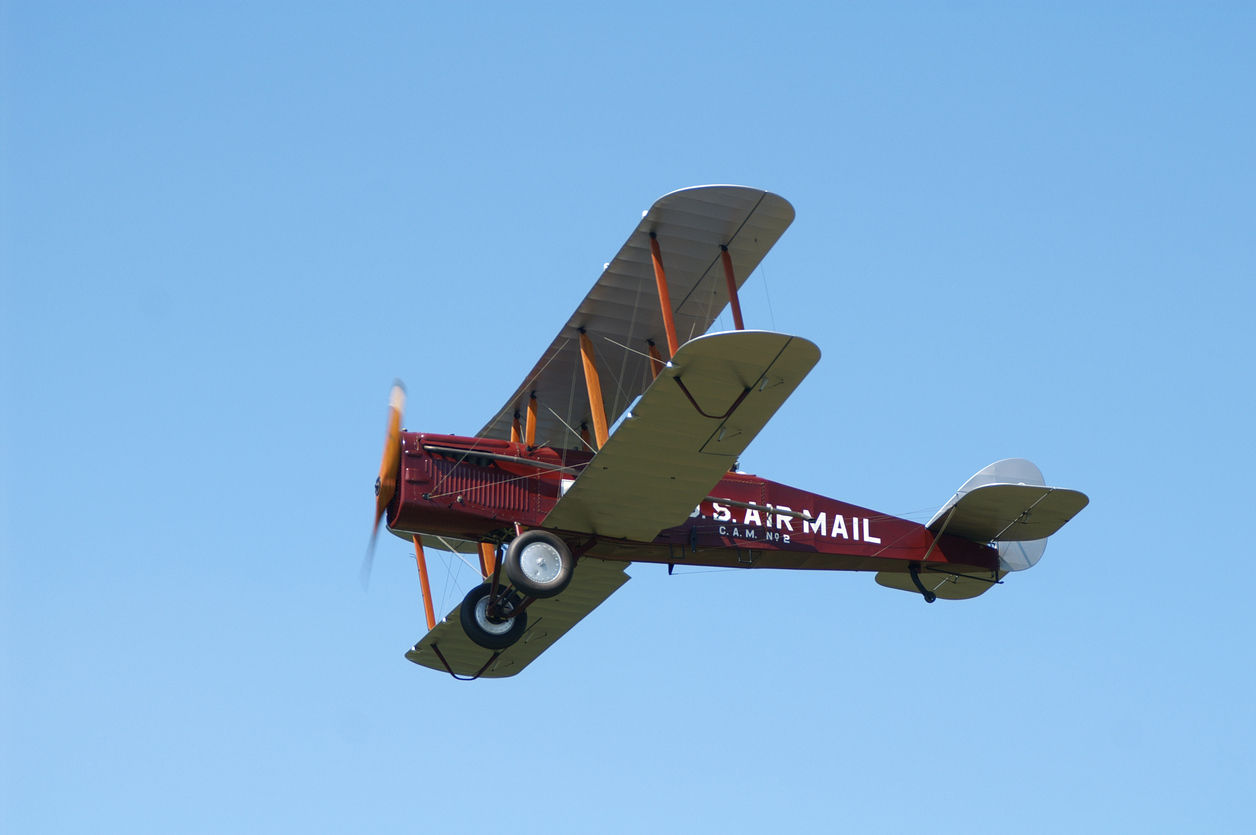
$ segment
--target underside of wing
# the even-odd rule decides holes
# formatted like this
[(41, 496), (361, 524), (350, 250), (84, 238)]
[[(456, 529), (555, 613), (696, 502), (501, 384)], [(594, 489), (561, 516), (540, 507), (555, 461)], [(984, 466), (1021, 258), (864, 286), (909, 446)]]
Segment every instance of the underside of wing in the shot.
[(799, 337), (763, 331), (734, 331), (698, 337), (682, 346), (669, 366), (663, 369), (632, 411), (570, 487), (544, 521), (544, 527), (649, 542), (663, 529), (681, 524), (733, 466), (739, 456), (820, 358), (816, 345)]
[(388, 528), (389, 532), (408, 543), (412, 542), (415, 536), (419, 536), (421, 543), (424, 548), (459, 554), (477, 555), (479, 551), (479, 543), (475, 541), (431, 534), (417, 534), (413, 532)]
[(656, 235), (666, 275), (677, 336), (682, 343), (705, 333), (729, 302), (720, 247), (727, 247), (738, 287), (750, 275), (794, 218), (793, 206), (777, 195), (754, 188), (721, 185), (696, 187), (673, 192), (657, 200), (514, 394), (477, 436), (508, 440), (514, 414), (526, 415), (531, 395), (536, 395), (535, 443), (539, 446), (581, 448), (578, 432), (582, 422), (592, 425), (590, 404), (582, 376), (579, 334), (583, 328), (592, 340), (598, 366), (604, 370), (604, 401), (607, 420), (612, 424), (651, 383), (649, 341), (659, 345), (666, 360), (667, 340), (652, 261), (650, 234)]
[(406, 658), (419, 665), (464, 676), (480, 675), (485, 678), (509, 677), (520, 672), (631, 578), (623, 571), (629, 563), (600, 560), (584, 556), (580, 561), (567, 588), (558, 596), (534, 601), (526, 611), (528, 627), (518, 642), (496, 654), (471, 641), (460, 625), (460, 605), (455, 608), (406, 654)]

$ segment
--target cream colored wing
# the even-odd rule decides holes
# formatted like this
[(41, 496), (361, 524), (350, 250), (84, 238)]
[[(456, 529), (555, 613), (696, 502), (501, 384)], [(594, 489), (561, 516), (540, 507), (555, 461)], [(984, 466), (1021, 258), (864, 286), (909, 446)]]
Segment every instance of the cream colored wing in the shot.
[(419, 665), (442, 671), (447, 669), (440, 656), (448, 663), (450, 671), (461, 676), (473, 676), (484, 667), (483, 678), (506, 677), (516, 675), (631, 578), (623, 570), (630, 564), (584, 557), (579, 562), (569, 586), (557, 597), (536, 600), (526, 609), (528, 628), (517, 643), (500, 652), (492, 664), (484, 668), (495, 653), (472, 642), (460, 625), (460, 603), (406, 654), (406, 658)]
[(663, 529), (681, 524), (733, 466), (737, 458), (820, 359), (819, 348), (801, 337), (762, 331), (734, 331), (703, 336), (684, 344), (613, 434), (567, 490), (543, 523), (544, 527), (649, 542)]
[(668, 346), (652, 261), (650, 235), (656, 235), (665, 269), (677, 335), (681, 344), (706, 332), (729, 302), (720, 249), (727, 246), (738, 286), (746, 280), (794, 219), (794, 208), (780, 196), (759, 189), (729, 185), (691, 187), (667, 194), (653, 204), (520, 386), (477, 436), (508, 440), (515, 411), (525, 416), (531, 392), (537, 394), (536, 444), (561, 448), (582, 448), (576, 433), (583, 422), (593, 426), (588, 398), (581, 374), (579, 330), (586, 329), (605, 375), (603, 398), (608, 421), (613, 423), (647, 387), (651, 379), (646, 340), (653, 340), (665, 354)]

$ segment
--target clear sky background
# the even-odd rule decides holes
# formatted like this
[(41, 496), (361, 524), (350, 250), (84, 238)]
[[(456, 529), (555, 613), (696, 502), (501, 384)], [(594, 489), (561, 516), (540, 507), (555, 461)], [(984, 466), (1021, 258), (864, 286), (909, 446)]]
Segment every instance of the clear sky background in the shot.
[[(1251, 555), (1256, 280), (1256, 16), (1250, 4), (653, 4), (490, 5), (38, 4), (0, 6), (0, 829), (6, 832), (451, 831), (495, 825), (518, 831), (1253, 832), (1256, 734)], [(824, 351), (821, 363), (742, 458), (745, 470), (843, 500), (923, 521), (980, 467), (1007, 456), (1033, 459), (1050, 483), (1087, 492), (1092, 504), (1056, 536), (1038, 566), (973, 601), (935, 603), (877, 586), (869, 574), (719, 571), (672, 576), (651, 565), (518, 678), (462, 684), (403, 659), (425, 630), (411, 549), (384, 536), (369, 594), (358, 586), (392, 378), (409, 385), (408, 429), (473, 434), (503, 403), (655, 199), (677, 187), (730, 182), (773, 190), (794, 203), (798, 218), (742, 292), (748, 325), (806, 335)], [(448, 612), (475, 579), (434, 555), (435, 602)]]

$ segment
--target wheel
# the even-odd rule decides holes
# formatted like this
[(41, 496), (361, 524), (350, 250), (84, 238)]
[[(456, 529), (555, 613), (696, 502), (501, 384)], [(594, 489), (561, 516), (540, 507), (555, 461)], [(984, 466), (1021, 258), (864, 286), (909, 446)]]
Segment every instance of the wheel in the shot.
[(504, 564), (506, 574), (513, 586), (523, 594), (537, 598), (546, 598), (558, 595), (565, 589), (572, 579), (575, 561), (565, 543), (555, 534), (541, 530), (531, 530), (520, 535), (512, 541), (507, 551)]
[[(489, 650), (503, 650), (516, 643), (526, 630), (527, 615), (526, 611), (507, 619), (489, 619), (487, 612), (492, 583), (484, 583), (467, 594), (460, 608), (460, 623), (465, 633), (475, 643)], [(512, 610), (520, 605), (522, 601), (517, 594), (511, 593), (502, 605), (508, 610)], [(503, 590), (499, 585), (499, 592)]]

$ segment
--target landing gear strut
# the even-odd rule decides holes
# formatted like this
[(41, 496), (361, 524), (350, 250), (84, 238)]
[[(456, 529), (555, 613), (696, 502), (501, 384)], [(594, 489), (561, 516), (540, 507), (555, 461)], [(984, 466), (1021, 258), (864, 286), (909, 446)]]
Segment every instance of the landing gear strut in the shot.
[[(501, 651), (515, 644), (527, 630), (527, 607), (535, 600), (553, 597), (563, 592), (571, 581), (578, 556), (596, 543), (596, 538), (591, 539), (577, 550), (575, 555), (560, 537), (543, 529), (522, 532), (510, 544), (488, 581), (469, 592), (460, 608), (460, 623), (467, 636), (476, 644), (487, 649)], [(509, 581), (509, 588), (500, 576), (503, 569)]]

